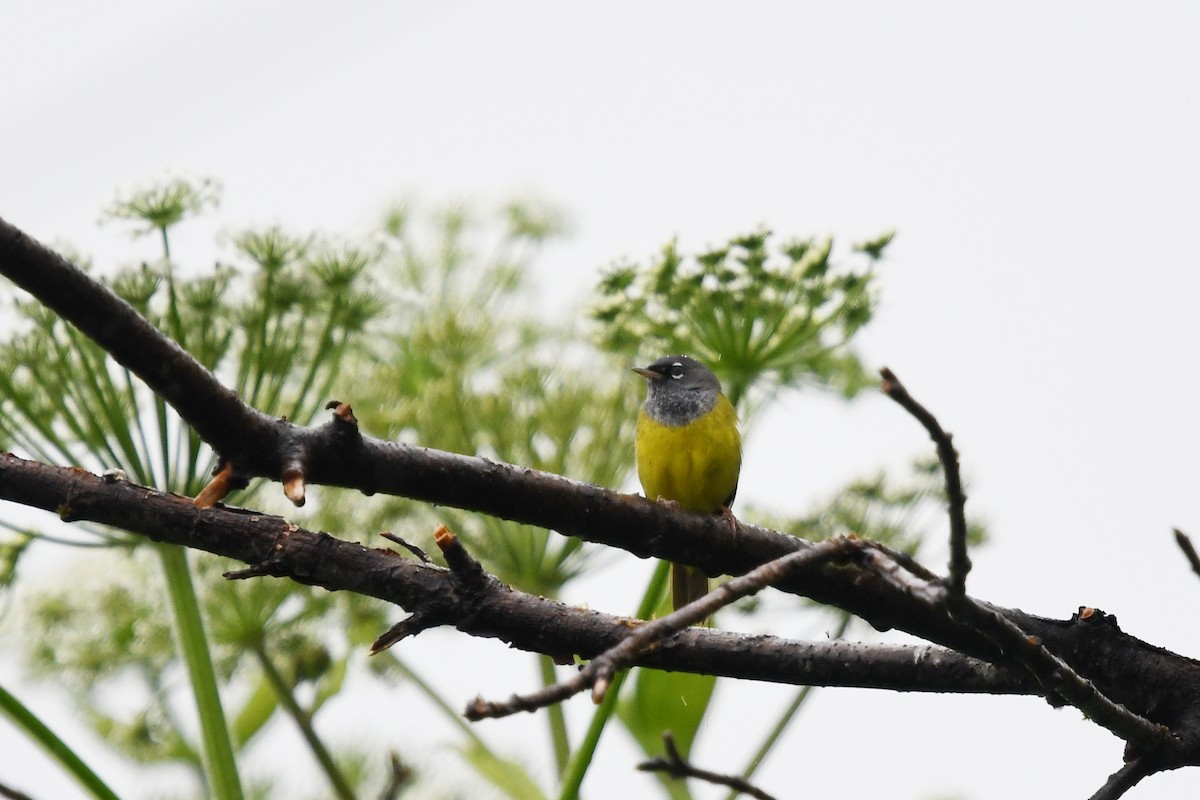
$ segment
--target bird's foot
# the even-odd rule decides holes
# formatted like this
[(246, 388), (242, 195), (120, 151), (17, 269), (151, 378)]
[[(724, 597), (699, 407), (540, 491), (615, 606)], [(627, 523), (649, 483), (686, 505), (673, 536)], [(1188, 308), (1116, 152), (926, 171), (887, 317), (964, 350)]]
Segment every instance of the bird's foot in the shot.
[(679, 504), (677, 501), (666, 498), (660, 496), (656, 498), (655, 502), (659, 505), (672, 510), (675, 510), (679, 508)]

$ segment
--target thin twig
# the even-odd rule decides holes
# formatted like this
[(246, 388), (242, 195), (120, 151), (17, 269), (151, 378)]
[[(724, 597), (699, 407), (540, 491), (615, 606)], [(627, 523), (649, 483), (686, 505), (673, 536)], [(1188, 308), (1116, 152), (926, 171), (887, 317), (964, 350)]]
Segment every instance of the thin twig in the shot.
[(949, 506), (950, 536), (950, 556), (948, 582), (951, 591), (958, 595), (965, 595), (965, 578), (972, 567), (967, 552), (967, 526), (965, 514), (965, 495), (962, 484), (957, 454), (953, 446), (951, 434), (946, 433), (932, 413), (914, 399), (895, 375), (885, 366), (880, 372), (883, 380), (881, 390), (918, 420), (925, 428), (934, 442), (943, 470)]
[(663, 772), (675, 778), (684, 779), (692, 777), (717, 785), (729, 787), (736, 793), (742, 793), (761, 800), (776, 800), (773, 796), (739, 777), (717, 773), (693, 766), (682, 757), (670, 732), (665, 732), (663, 736), (666, 755), (643, 762), (637, 766), (637, 770), (649, 772)]
[(1176, 527), (1174, 534), (1177, 544), (1183, 552), (1194, 572), (1200, 576), (1200, 558), (1189, 536)]
[(373, 656), (390, 648), (402, 640), (416, 635), (424, 631), (444, 624), (444, 619), (425, 610), (426, 606), (418, 606), (409, 616), (393, 625), (386, 631), (375, 639), (370, 648), (369, 655)]
[[(433, 535), (434, 540), (445, 556), (454, 585), (466, 591), (464, 596), (458, 599), (465, 604), (481, 596), (488, 585), (498, 583), (466, 549), (459, 538), (443, 524), (439, 524)], [(394, 625), (372, 643), (369, 655), (375, 655), (391, 647), (400, 641), (430, 628), (445, 624), (446, 619), (426, 606), (417, 606), (408, 617)], [(384, 531), (383, 536), (413, 551), (414, 547), (392, 534)], [(428, 557), (417, 547), (414, 551), (424, 559), (424, 563), (430, 563)]]
[(478, 696), (463, 713), (469, 719), (499, 718), (523, 711), (532, 711), (565, 700), (591, 686), (595, 703), (601, 702), (615, 674), (630, 665), (639, 656), (665, 639), (709, 617), (721, 608), (749, 595), (756, 593), (796, 569), (843, 555), (856, 548), (856, 543), (843, 537), (837, 537), (773, 561), (718, 586), (706, 595), (668, 615), (639, 626), (618, 644), (595, 658), (571, 678), (525, 695), (514, 695), (504, 702), (490, 702)]
[(380, 800), (396, 800), (406, 788), (410, 786), (414, 777), (414, 771), (401, 760), (398, 754), (394, 751), (389, 751), (388, 782), (380, 795)]
[(1127, 762), (1117, 771), (1112, 774), (1101, 788), (1091, 796), (1090, 800), (1116, 800), (1121, 797), (1141, 780), (1158, 770), (1147, 766), (1142, 758), (1134, 758)]
[(941, 603), (955, 620), (965, 623), (989, 638), (1015, 663), (1027, 668), (1043, 686), (1049, 700), (1059, 697), (1082, 710), (1094, 721), (1143, 750), (1178, 750), (1179, 742), (1166, 727), (1134, 713), (1105, 695), (1034, 637), (1021, 630), (1013, 621), (965, 595), (965, 581), (970, 565), (966, 547), (965, 495), (962, 486), (957, 455), (950, 435), (943, 430), (934, 416), (911, 396), (895, 374), (885, 367), (881, 371), (883, 391), (921, 422), (935, 443), (945, 476), (951, 529), (949, 576), (944, 587), (905, 577), (885, 563), (888, 558), (870, 556), (879, 572), (887, 575), (896, 585), (923, 599), (941, 593)]
[(405, 540), (401, 537), (389, 531), (384, 531), (379, 534), (381, 537), (393, 542), (404, 548), (414, 555), (423, 563), (428, 564), (432, 563), (430, 558), (423, 549)]

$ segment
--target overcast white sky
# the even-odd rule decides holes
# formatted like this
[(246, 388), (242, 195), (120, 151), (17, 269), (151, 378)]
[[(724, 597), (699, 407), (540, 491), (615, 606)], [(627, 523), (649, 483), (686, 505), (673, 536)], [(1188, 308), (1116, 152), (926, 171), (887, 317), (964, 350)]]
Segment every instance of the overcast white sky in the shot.
[[(782, 234), (832, 234), (845, 244), (894, 227), (899, 235), (883, 270), (880, 314), (862, 343), (872, 365), (888, 364), (953, 432), (972, 485), (970, 508), (990, 520), (995, 541), (975, 555), (970, 590), (991, 601), (1062, 619), (1084, 604), (1116, 614), (1127, 632), (1182, 653), (1200, 653), (1200, 635), (1188, 621), (1200, 588), (1171, 542), (1172, 525), (1200, 532), (1196, 479), (1200, 275), (1194, 242), (1200, 211), (1200, 56), (1195, 44), (1200, 8), (1191, 3), (709, 3), (559, 3), (6, 2), (0, 9), (0, 215), (43, 240), (71, 242), (102, 264), (129, 259), (129, 239), (94, 222), (117, 189), (172, 171), (213, 177), (225, 185), (220, 226), (279, 220), (295, 231), (364, 232), (387, 202), (404, 197), (495, 203), (515, 193), (545, 198), (569, 212), (575, 232), (541, 261), (549, 305), (581, 301), (602, 266), (622, 256), (645, 257), (674, 235), (691, 250), (765, 224)], [(1088, 797), (1119, 764), (1121, 743), (1068, 710), (1054, 711), (1037, 699), (931, 697), (825, 690), (758, 779), (781, 797)], [(846, 407), (812, 393), (790, 396), (751, 430), (739, 495), (758, 505), (798, 511), (852, 475), (924, 452), (928, 440), (906, 415), (877, 396)], [(56, 769), (0, 721), (0, 749), (20, 756), (0, 767), (0, 779), (39, 798), (71, 796)], [(757, 725), (751, 701), (722, 707), (696, 756), (710, 769), (738, 769), (744, 742), (727, 731)], [(605, 739), (591, 796), (642, 792), (632, 750), (613, 735)], [(529, 672), (523, 656), (434, 634), (411, 649), (432, 664), (447, 647)], [(17, 691), (66, 733), (81, 736), (49, 693), (26, 686), (12, 659), (0, 662), (0, 683)], [(400, 697), (371, 738), (405, 750), (429, 746)], [(1129, 796), (1141, 800), (1196, 795), (1200, 770), (1152, 777)], [(323, 719), (332, 738), (356, 736), (352, 712)], [(464, 701), (484, 687), (465, 673), (442, 683)], [(200, 252), (212, 239), (202, 228), (175, 241), (177, 253)], [(785, 703), (790, 691), (764, 687), (746, 694), (769, 709)], [(485, 723), (484, 735), (513, 740), (518, 722)], [(111, 767), (119, 791), (135, 773)]]

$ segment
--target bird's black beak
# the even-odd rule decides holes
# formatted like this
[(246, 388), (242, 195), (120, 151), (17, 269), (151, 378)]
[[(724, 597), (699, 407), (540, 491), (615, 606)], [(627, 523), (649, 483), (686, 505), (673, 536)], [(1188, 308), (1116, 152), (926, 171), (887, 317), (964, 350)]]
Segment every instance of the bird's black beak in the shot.
[(648, 368), (635, 367), (631, 370), (648, 380), (658, 380), (662, 378), (662, 375)]

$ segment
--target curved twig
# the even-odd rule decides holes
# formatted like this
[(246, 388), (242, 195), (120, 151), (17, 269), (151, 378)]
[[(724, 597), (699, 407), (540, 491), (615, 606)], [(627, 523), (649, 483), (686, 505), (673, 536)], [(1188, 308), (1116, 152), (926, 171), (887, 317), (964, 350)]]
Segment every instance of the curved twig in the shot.
[(967, 553), (967, 526), (965, 512), (966, 497), (963, 489), (957, 453), (953, 446), (951, 435), (944, 430), (932, 413), (914, 399), (891, 370), (885, 367), (880, 370), (883, 392), (900, 405), (919, 421), (929, 434), (935, 444), (939, 460), (942, 466), (947, 493), (950, 528), (950, 554), (949, 573), (947, 581), (951, 591), (959, 595), (965, 594), (966, 576), (972, 566)]
[(677, 779), (696, 778), (717, 785), (728, 787), (736, 793), (746, 794), (759, 800), (774, 800), (773, 796), (738, 776), (726, 775), (695, 767), (682, 757), (671, 734), (668, 732), (663, 735), (664, 740), (665, 756), (645, 761), (638, 765), (637, 770), (651, 772), (663, 772)]
[(564, 700), (590, 687), (593, 691), (593, 702), (600, 703), (616, 673), (634, 663), (636, 658), (669, 637), (709, 617), (721, 608), (743, 597), (756, 593), (793, 570), (808, 563), (833, 559), (854, 549), (849, 539), (839, 537), (778, 559), (720, 585), (704, 596), (661, 618), (639, 625), (618, 644), (593, 659), (571, 678), (526, 695), (515, 695), (503, 702), (491, 702), (478, 697), (468, 706), (464, 714), (469, 719), (498, 718), (524, 711), (532, 711)]

